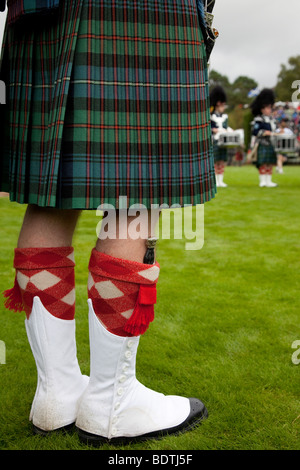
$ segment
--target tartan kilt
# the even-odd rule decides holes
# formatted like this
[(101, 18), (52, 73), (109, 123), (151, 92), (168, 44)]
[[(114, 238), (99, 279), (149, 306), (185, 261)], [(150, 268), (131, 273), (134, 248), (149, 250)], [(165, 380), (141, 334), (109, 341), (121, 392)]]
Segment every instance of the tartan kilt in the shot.
[(218, 141), (214, 141), (214, 147), (213, 145), (214, 155), (214, 162), (222, 161), (227, 162), (228, 158), (228, 149), (225, 147), (220, 147), (217, 142)]
[(118, 209), (120, 197), (127, 205), (142, 204), (148, 208), (155, 204), (196, 205), (210, 200), (215, 194), (214, 158), (211, 137), (207, 65), (205, 47), (198, 17), (197, 0), (147, 0), (140, 2), (133, 0), (66, 0), (61, 2), (56, 15), (39, 24), (37, 20), (29, 27), (27, 23), (6, 26), (3, 41), (0, 77), (6, 84), (6, 105), (0, 107), (1, 169), (0, 190), (9, 192), (11, 201), (65, 209), (95, 209), (101, 204), (107, 203)]
[(261, 167), (260, 166), (265, 164), (269, 164), (273, 165), (277, 163), (277, 155), (272, 144), (268, 145), (259, 144), (257, 151), (257, 160), (255, 163), (257, 167)]

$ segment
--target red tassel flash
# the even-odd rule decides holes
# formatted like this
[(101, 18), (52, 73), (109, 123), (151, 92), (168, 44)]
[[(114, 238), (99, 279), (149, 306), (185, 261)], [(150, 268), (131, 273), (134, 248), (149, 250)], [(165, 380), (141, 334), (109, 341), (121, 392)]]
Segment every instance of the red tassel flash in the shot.
[(156, 283), (151, 285), (140, 285), (139, 292), (136, 304), (134, 310), (132, 314), (124, 326), (124, 330), (128, 333), (134, 336), (138, 336), (143, 334), (148, 329), (149, 325), (154, 319), (154, 305), (156, 302)]
[(17, 312), (22, 312), (24, 309), (21, 291), (18, 283), (16, 278), (15, 276), (14, 286), (10, 289), (3, 292), (3, 295), (6, 300), (4, 302), (5, 307), (10, 310)]

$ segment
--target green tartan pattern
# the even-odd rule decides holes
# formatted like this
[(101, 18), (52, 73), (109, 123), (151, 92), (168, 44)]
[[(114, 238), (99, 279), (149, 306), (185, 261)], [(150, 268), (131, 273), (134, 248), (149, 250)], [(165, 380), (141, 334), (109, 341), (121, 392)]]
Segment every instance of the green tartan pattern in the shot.
[(61, 208), (96, 209), (100, 204), (107, 203), (117, 208), (120, 196), (126, 196), (128, 206), (138, 202), (150, 208), (152, 204), (198, 204), (210, 200), (215, 194), (214, 160), (211, 139), (207, 67), (204, 43), (199, 23), (196, 0), (150, 0), (146, 1), (120, 0), (67, 0), (60, 3), (58, 19), (51, 18), (46, 27), (24, 28), (6, 27), (0, 77), (7, 85), (7, 105), (1, 107), (1, 139), (5, 139), (1, 151), (1, 191), (10, 191), (10, 198), (14, 201)]
[(256, 166), (258, 167), (265, 164), (271, 164), (273, 165), (277, 163), (277, 156), (275, 151), (273, 145), (265, 145), (261, 144), (258, 146), (257, 153), (257, 157)]

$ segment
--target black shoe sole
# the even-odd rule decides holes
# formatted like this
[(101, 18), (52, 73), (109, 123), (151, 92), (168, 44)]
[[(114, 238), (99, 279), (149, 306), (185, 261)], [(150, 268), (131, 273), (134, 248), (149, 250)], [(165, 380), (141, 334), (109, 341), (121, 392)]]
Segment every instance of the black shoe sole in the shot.
[(208, 412), (204, 404), (199, 400), (195, 398), (189, 398), (191, 411), (188, 417), (179, 425), (174, 427), (153, 432), (137, 436), (129, 437), (120, 437), (108, 439), (104, 437), (89, 433), (81, 429), (76, 427), (80, 442), (90, 446), (98, 447), (104, 444), (119, 445), (125, 445), (151, 440), (158, 440), (170, 435), (174, 436), (179, 435), (192, 430), (202, 423), (208, 416)]
[(32, 429), (34, 434), (43, 436), (45, 437), (51, 434), (59, 432), (68, 433), (69, 433), (75, 430), (75, 422), (68, 425), (64, 426), (63, 427), (48, 431), (42, 429), (34, 425), (32, 425)]

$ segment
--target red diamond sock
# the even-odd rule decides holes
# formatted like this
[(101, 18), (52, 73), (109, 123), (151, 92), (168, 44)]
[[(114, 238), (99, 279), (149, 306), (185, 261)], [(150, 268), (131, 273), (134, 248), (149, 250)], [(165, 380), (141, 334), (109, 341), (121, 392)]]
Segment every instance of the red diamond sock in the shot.
[(95, 313), (107, 330), (116, 335), (121, 336), (137, 336), (144, 333), (147, 329), (150, 323), (154, 318), (154, 305), (156, 302), (156, 285), (158, 278), (160, 268), (158, 262), (152, 265), (116, 258), (93, 249), (90, 257), (89, 268), (88, 294), (93, 303)]
[(260, 165), (259, 170), (259, 174), (265, 175), (266, 173), (267, 175), (267, 166), (265, 165)]
[(15, 249), (14, 266), (16, 270), (15, 284), (13, 288), (4, 292), (5, 301), (5, 305), (8, 309), (16, 311), (25, 311), (27, 318), (29, 318), (31, 311), (34, 296), (38, 296), (46, 309), (54, 316), (67, 320), (73, 320), (75, 313), (75, 301), (74, 252), (73, 247), (57, 247), (53, 248), (35, 248)]

